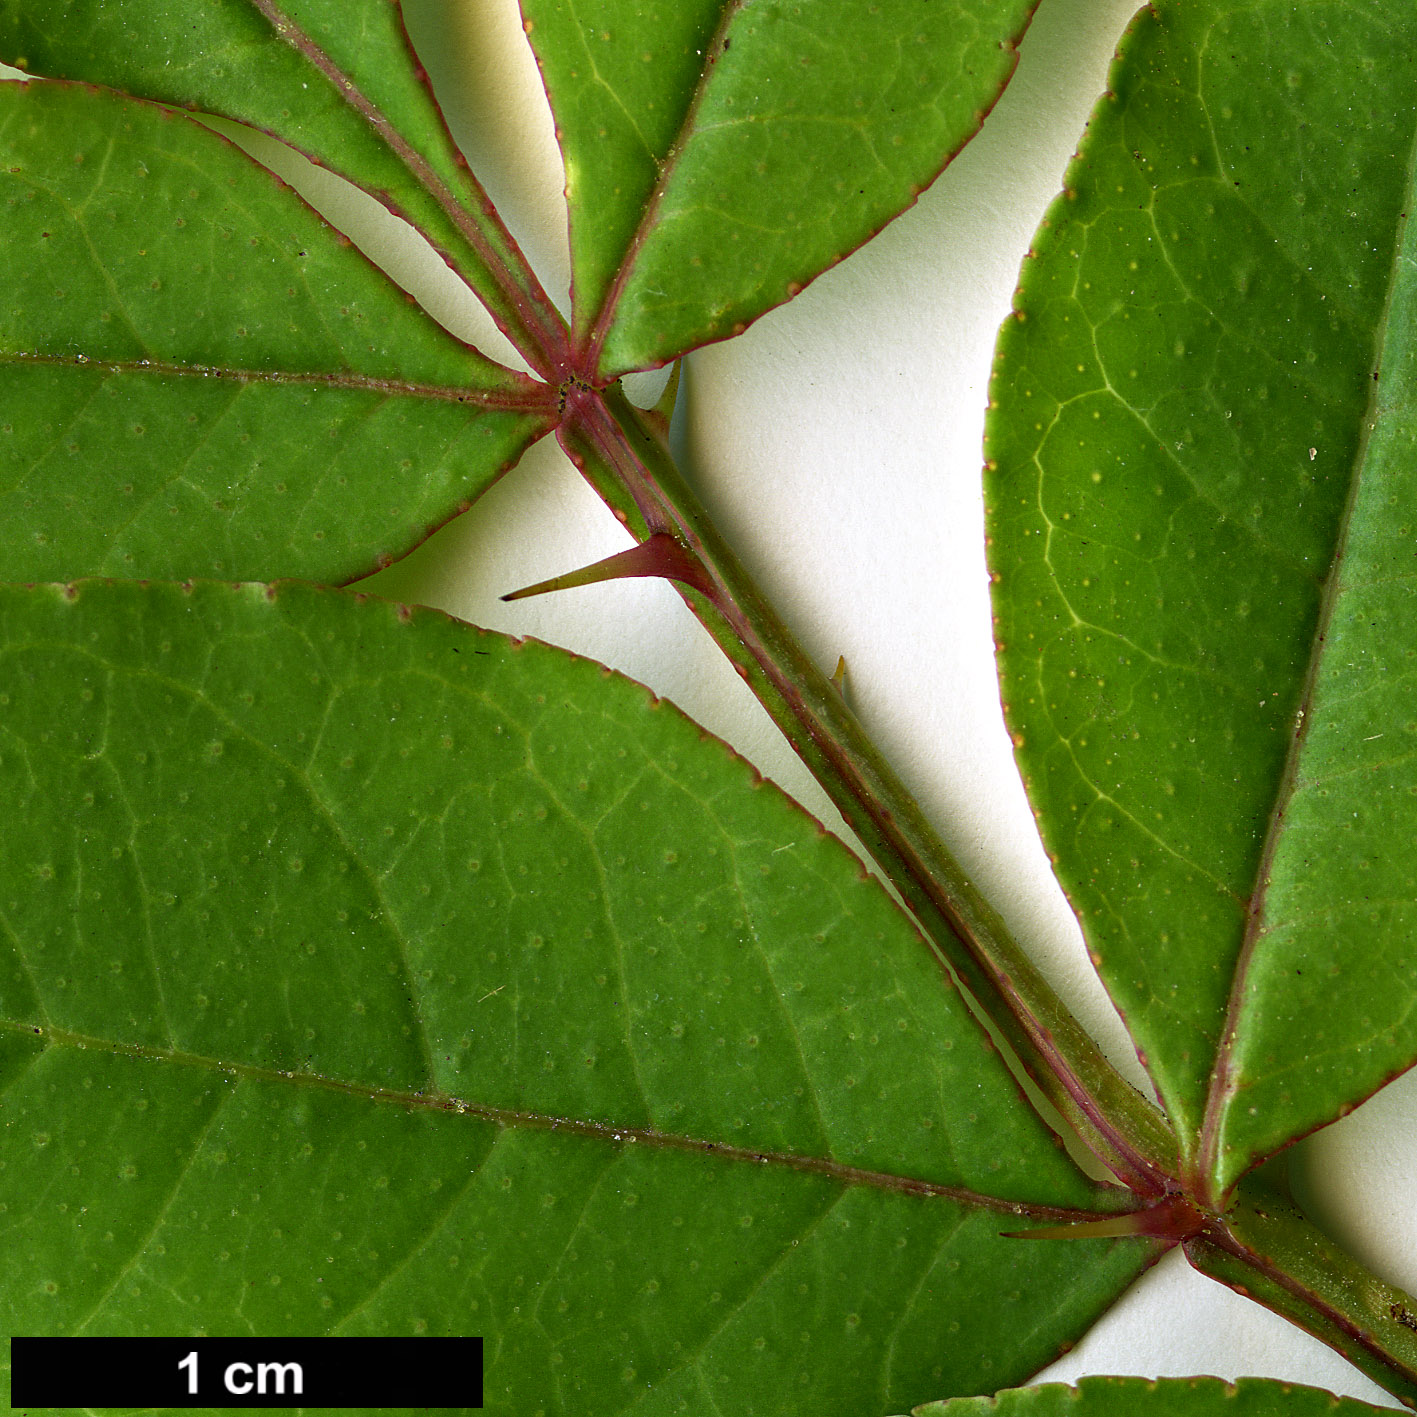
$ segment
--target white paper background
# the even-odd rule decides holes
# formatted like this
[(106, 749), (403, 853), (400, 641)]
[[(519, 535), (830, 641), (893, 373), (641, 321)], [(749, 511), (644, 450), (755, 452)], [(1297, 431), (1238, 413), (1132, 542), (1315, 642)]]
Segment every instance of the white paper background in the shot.
[[(1120, 1067), (1141, 1082), (1132, 1048), (1088, 967), (1078, 931), (1042, 855), (1001, 722), (992, 657), (979, 480), (982, 419), (992, 347), (1033, 231), (1058, 188), (1134, 0), (1042, 0), (1015, 79), (981, 134), (919, 203), (871, 243), (737, 339), (691, 357), (675, 431), (685, 469), (741, 555), (823, 667), (847, 658), (849, 699), (953, 847)], [(625, 535), (548, 439), (472, 510), (369, 587), (517, 634), (531, 634), (608, 662), (675, 700), (841, 832), (839, 818), (670, 589), (644, 580), (594, 587), (506, 606), (499, 594), (589, 562), (627, 544)], [(548, 113), (513, 0), (404, 0), (410, 23), (469, 158), (553, 293), (563, 299), (567, 280), (561, 168)], [(1190, 1269), (1176, 1253), (1147, 1275), (1046, 1379), (1072, 1379), (1085, 1373), (1268, 1375), (1391, 1404), (1383, 1393), (1323, 1345)], [(1409, 1077), (1294, 1152), (1293, 1179), (1311, 1212), (1377, 1272), (1416, 1290), (1417, 1083)], [(294, 161), (286, 172), (451, 326), (508, 363), (520, 362), (435, 256), (324, 173)]]

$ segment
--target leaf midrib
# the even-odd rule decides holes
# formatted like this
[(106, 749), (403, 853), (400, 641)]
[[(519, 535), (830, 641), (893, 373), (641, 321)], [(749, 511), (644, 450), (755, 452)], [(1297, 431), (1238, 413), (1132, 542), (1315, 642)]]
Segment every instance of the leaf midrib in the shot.
[(582, 376), (596, 380), (604, 346), (619, 303), (641, 249), (654, 228), (665, 192), (692, 135), (697, 115), (721, 54), (725, 33), (746, 0), (725, 0), (719, 20), (703, 52), (704, 62), (683, 119), (668, 148), (666, 157), (658, 162), (659, 171), (654, 187), (644, 201), (639, 222), (626, 247), (611, 285), (589, 327), (580, 363)]
[[(1265, 906), (1272, 865), (1284, 832), (1287, 811), (1294, 794), (1313, 716), (1313, 703), (1333, 614), (1343, 586), (1342, 573), (1372, 436), (1377, 427), (1382, 382), (1375, 375), (1363, 413), (1345, 504), (1340, 518), (1333, 556), (1323, 586), (1310, 654), (1296, 709), (1296, 725), (1290, 740), (1256, 868), (1245, 929), (1235, 967), (1227, 1009), (1210, 1083), (1199, 1140), (1197, 1174), (1207, 1194), (1221, 1185), (1221, 1131), (1230, 1101), (1238, 1093), (1238, 1077), (1234, 1062), (1234, 1046), (1238, 1038), (1250, 966), (1265, 929)], [(1388, 280), (1372, 344), (1372, 368), (1382, 370), (1388, 329), (1403, 260), (1403, 235), (1408, 215), (1399, 213)], [(1417, 177), (1417, 128), (1414, 124), (1407, 157), (1405, 191), (1411, 197)], [(1251, 1166), (1264, 1158), (1254, 1157)]]
[[(464, 168), (466, 182), (492, 232), (485, 231), (442, 178), (384, 114), (308, 35), (271, 0), (250, 0), (280, 39), (297, 50), (367, 123), (441, 209), (493, 279), (497, 293), (515, 313), (534, 348), (522, 348), (519, 340), (511, 336), (523, 356), (549, 378), (563, 367), (569, 342), (566, 326), (469, 166)], [(498, 314), (490, 301), (474, 286), (470, 288), (499, 324)]]
[[(56, 1047), (102, 1052), (175, 1066), (190, 1067), (247, 1080), (336, 1093), (373, 1103), (429, 1112), (446, 1112), (509, 1129), (564, 1132), (617, 1145), (642, 1145), (648, 1148), (700, 1154), (722, 1160), (772, 1166), (884, 1191), (947, 1199), (965, 1206), (1025, 1217), (1063, 1222), (1096, 1220), (1100, 1212), (994, 1197), (962, 1187), (855, 1167), (828, 1158), (747, 1148), (697, 1137), (496, 1106), (431, 1088), (422, 1092), (385, 1088), (310, 1072), (282, 1070), (218, 1057), (100, 1037), (1, 1018), (0, 1030), (45, 1041), (46, 1049)], [(1111, 1197), (1100, 1188), (1096, 1197), (1101, 1204)]]
[(550, 419), (555, 415), (556, 391), (548, 385), (506, 369), (508, 377), (519, 381), (519, 386), (502, 389), (481, 389), (474, 386), (438, 386), (350, 372), (268, 370), (154, 360), (119, 360), (53, 355), (27, 351), (0, 351), (0, 364), (40, 365), (87, 370), (105, 374), (227, 379), (238, 382), (319, 386), (474, 405), (491, 410), (545, 414)]

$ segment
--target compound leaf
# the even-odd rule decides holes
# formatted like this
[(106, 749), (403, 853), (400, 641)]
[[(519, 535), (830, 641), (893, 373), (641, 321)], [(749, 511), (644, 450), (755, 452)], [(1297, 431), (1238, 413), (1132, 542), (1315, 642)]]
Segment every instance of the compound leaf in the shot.
[(1417, 67), (1384, 61), (1417, 45), (1413, 14), (1376, 4), (1153, 5), (1136, 20), (1061, 199), (1038, 238), (998, 352), (990, 425), (988, 490), (1005, 703), (1046, 838), (1109, 988), (1126, 1016), (1190, 1156), (1217, 1200), (1257, 1158), (1341, 1113), (1417, 1057), (1417, 972), (1409, 945), (1417, 911), (1417, 773), (1411, 707), (1417, 604), (1412, 576), (1413, 254), (1402, 247), (1417, 140)]
[(0, 1322), (12, 1332), (484, 1333), (491, 1411), (654, 1412), (715, 1404), (738, 1413), (877, 1410), (1023, 1378), (1091, 1323), (1154, 1252), (1136, 1239), (1052, 1245), (1000, 1237), (1024, 1215), (1074, 1215), (1108, 1205), (1040, 1124), (912, 926), (839, 843), (675, 710), (592, 663), (419, 612), (312, 588), (113, 585), (0, 590), (0, 774), (8, 807), (0, 833), (0, 1070), (8, 1138), (0, 1228)]
[(815, 7), (792, 0), (746, 5), (740, 0), (617, 0), (588, 7), (573, 0), (524, 0), (527, 28), (547, 85), (565, 160), (571, 231), (575, 330), (603, 377), (666, 362), (691, 348), (730, 335), (850, 252), (911, 203), (979, 126), (1013, 71), (1018, 40), (1037, 0), (959, 0), (923, 5), (913, 0), (838, 0), (827, 25)]
[(0, 553), (10, 580), (54, 579), (101, 573), (121, 575), (350, 578), (403, 551), (491, 482), (552, 420), (533, 384), (468, 349), (418, 309), (290, 190), (224, 139), (184, 115), (80, 85), (37, 81), (0, 84), (0, 190), (7, 222), (0, 274), (7, 294), (0, 316)]

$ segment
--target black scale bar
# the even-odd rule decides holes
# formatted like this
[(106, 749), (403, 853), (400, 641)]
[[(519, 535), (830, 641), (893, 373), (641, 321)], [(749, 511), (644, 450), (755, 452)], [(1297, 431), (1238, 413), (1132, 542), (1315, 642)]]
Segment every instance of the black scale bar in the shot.
[(475, 1409), (482, 1407), (482, 1338), (16, 1338), (11, 1339), (12, 1411), (30, 1407), (134, 1408), (442, 1408)]

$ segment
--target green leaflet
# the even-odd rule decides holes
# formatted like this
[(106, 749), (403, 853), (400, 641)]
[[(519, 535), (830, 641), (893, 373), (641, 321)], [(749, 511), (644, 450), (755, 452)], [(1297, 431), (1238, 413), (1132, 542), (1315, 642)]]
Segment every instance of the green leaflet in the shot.
[(404, 37), (400, 7), (386, 0), (216, 0), (193, 7), (178, 0), (125, 0), (121, 7), (98, 0), (56, 0), (43, 6), (9, 5), (0, 10), (0, 58), (49, 77), (86, 79), (141, 97), (239, 120), (274, 135), (373, 194), (417, 225), (476, 290), (500, 322), (522, 333), (554, 319), (534, 283), (519, 291), (503, 274), (520, 260), (454, 145)]
[(477, 1332), (489, 1336), (488, 1410), (649, 1413), (714, 1400), (737, 1412), (794, 1412), (829, 1397), (835, 1410), (876, 1410), (1022, 1379), (1095, 1319), (1152, 1253), (1138, 1241), (1047, 1245), (999, 1238), (1023, 1214), (1096, 1208), (1100, 1200), (1031, 1111), (912, 927), (839, 844), (673, 709), (587, 661), (393, 606), (307, 588), (117, 585), (0, 591), (0, 883), (0, 1077), (9, 1139), (0, 1225), (0, 1327), (11, 1332)]
[(1121, 1377), (1083, 1378), (1076, 1388), (1057, 1384), (999, 1392), (994, 1398), (963, 1398), (915, 1408), (915, 1417), (1132, 1417), (1271, 1417), (1356, 1417), (1388, 1411), (1351, 1398), (1340, 1398), (1319, 1389), (1295, 1386), (1266, 1379), (1243, 1379), (1232, 1385), (1211, 1377), (1149, 1379)]
[(696, 0), (586, 4), (581, 0), (526, 0), (528, 30), (546, 81), (565, 158), (571, 225), (575, 333), (603, 376), (666, 362), (692, 347), (732, 334), (858, 246), (912, 201), (979, 126), (1015, 66), (1014, 46), (1037, 0), (961, 0), (925, 5), (912, 0), (835, 0), (828, 24), (814, 6), (793, 1)]
[[(1403, 762), (1399, 679), (1417, 628), (1399, 592), (1365, 619), (1360, 584), (1391, 572), (1405, 519), (1388, 509), (1409, 499), (1391, 466), (1411, 424), (1372, 405), (1380, 360), (1394, 385), (1381, 396), (1396, 410), (1407, 365), (1398, 315), (1383, 338), (1389, 304), (1409, 300), (1396, 248), (1409, 202), (1417, 74), (1382, 59), (1417, 43), (1412, 13), (1379, 5), (1247, 6), (1159, 6), (1139, 16), (1061, 199), (1039, 237), (999, 349), (988, 438), (988, 494), (1005, 700), (1031, 794), (1095, 955), (1210, 1194), (1218, 1199), (1252, 1160), (1344, 1110), (1417, 1055), (1411, 968), (1393, 955), (1411, 896), (1412, 769)], [(1315, 847), (1310, 803), (1377, 761), (1362, 783), (1370, 807)], [(1335, 656), (1314, 659), (1321, 635), (1364, 635), (1363, 698), (1342, 698)], [(1221, 1089), (1209, 1090), (1219, 1050), (1233, 1032)], [(1243, 960), (1235, 1017), (1225, 1018)], [(1250, 1034), (1261, 1011), (1273, 1030)]]
[[(1413, 521), (1417, 498), (1417, 228), (1408, 220), (1397, 260), (1381, 353), (1381, 375), (1308, 699), (1290, 790), (1262, 898), (1262, 914), (1236, 1010), (1234, 1040), (1215, 1100), (1216, 1162), (1220, 1184), (1229, 1184), (1251, 1159), (1331, 1119), (1409, 1065), (1417, 1054), (1417, 964), (1412, 945), (1417, 926), (1417, 861), (1412, 850), (1417, 819), (1417, 571)], [(1407, 211), (1417, 196), (1409, 186)]]
[(73, 84), (0, 83), (0, 197), (7, 221), (0, 276), (8, 295), (0, 314), (0, 551), (8, 579), (64, 578), (93, 574), (349, 577), (403, 551), (491, 482), (550, 422), (528, 382), (464, 347), (417, 308), (283, 185), (224, 140), (185, 117)]

